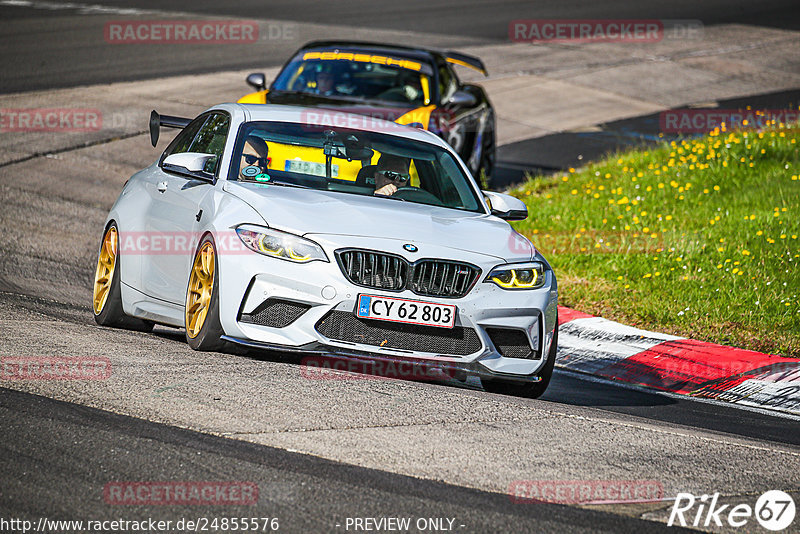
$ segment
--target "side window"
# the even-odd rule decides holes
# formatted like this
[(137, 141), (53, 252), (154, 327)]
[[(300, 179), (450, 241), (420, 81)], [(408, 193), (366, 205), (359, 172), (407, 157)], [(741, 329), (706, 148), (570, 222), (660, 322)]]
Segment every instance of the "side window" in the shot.
[(186, 126), (170, 144), (161, 156), (161, 162), (168, 156), (177, 153), (188, 152), (191, 145), (200, 128), (201, 128), (207, 119), (207, 117), (199, 117)]
[(446, 64), (440, 64), (438, 69), (439, 79), (439, 85), (440, 103), (443, 104), (454, 94), (458, 87), (458, 82), (454, 75)]
[(227, 114), (219, 113), (211, 113), (211, 114), (200, 117), (188, 125), (168, 148), (161, 159), (176, 153), (191, 152), (214, 154), (218, 157), (209, 160), (206, 165), (205, 171), (211, 174), (215, 173), (223, 152), (229, 128), (230, 120)]

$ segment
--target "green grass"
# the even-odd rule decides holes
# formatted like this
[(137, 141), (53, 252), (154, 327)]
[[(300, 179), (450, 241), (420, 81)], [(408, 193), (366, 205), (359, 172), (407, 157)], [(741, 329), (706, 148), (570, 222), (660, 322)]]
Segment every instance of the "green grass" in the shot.
[(705, 137), (675, 142), (653, 149), (622, 153), (566, 174), (533, 178), (510, 192), (527, 203), (530, 217), (514, 227), (529, 237), (551, 263), (559, 280), (561, 304), (611, 319), (649, 329), (765, 352), (800, 357), (800, 159), (800, 126), (773, 125), (771, 129), (760, 131), (713, 132)]

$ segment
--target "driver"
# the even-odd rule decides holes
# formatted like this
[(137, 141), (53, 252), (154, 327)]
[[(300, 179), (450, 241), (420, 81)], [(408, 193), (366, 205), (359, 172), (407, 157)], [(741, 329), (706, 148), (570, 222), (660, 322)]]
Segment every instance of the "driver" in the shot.
[[(264, 139), (255, 135), (250, 135), (246, 138), (243, 150), (240, 165), (240, 174), (239, 179), (248, 180), (253, 179), (254, 176), (266, 172), (270, 163), (270, 159), (268, 156), (268, 146)], [(254, 172), (254, 170), (244, 171), (251, 167), (257, 167), (261, 172)]]
[(331, 69), (326, 69), (316, 73), (316, 88), (315, 93), (322, 95), (333, 95), (338, 93), (335, 88), (336, 78), (335, 74)]
[(400, 188), (408, 185), (410, 177), (410, 159), (388, 154), (382, 154), (378, 162), (377, 168), (374, 174), (375, 188), (374, 194), (378, 195), (391, 196)]

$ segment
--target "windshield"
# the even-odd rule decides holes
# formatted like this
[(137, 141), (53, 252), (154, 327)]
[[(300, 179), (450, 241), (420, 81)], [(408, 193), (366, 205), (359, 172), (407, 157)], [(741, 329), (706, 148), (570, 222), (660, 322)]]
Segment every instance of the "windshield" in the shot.
[(417, 107), (430, 104), (431, 100), (429, 77), (420, 71), (421, 64), (409, 60), (364, 54), (355, 54), (310, 52), (297, 57), (284, 68), (271, 87), (271, 91), (291, 91), (331, 97), (338, 97), (385, 101)]
[(409, 202), (483, 213), (484, 209), (470, 181), (452, 155), (441, 147), (388, 134), (351, 129), (278, 122), (247, 122), (241, 127), (234, 150), (229, 179), (260, 184), (266, 187), (279, 186), (290, 186)]

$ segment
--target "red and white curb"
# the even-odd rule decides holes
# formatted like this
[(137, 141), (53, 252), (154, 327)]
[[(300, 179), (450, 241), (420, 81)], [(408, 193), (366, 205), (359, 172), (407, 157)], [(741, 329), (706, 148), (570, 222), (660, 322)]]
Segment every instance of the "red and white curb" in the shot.
[(800, 415), (800, 359), (792, 359), (642, 330), (559, 306), (559, 342), (557, 363), (559, 367), (604, 378), (673, 393), (727, 402), (743, 406)]

